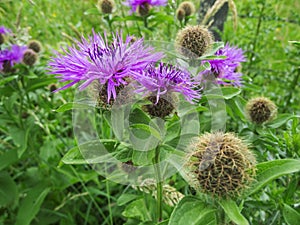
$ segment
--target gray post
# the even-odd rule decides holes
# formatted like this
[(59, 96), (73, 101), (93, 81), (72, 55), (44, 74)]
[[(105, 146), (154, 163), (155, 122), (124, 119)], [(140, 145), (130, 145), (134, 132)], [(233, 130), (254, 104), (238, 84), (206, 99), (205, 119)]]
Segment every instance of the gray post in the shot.
[[(226, 20), (228, 12), (228, 3), (226, 2), (221, 8), (209, 21), (214, 20), (212, 24), (209, 29), (211, 30), (215, 38), (215, 41), (221, 41), (221, 37), (220, 33), (222, 33), (223, 32), (224, 24)], [(200, 9), (198, 10), (199, 22), (198, 20), (199, 24), (203, 19), (206, 13), (210, 7), (212, 7), (215, 2), (215, 0), (200, 0)]]

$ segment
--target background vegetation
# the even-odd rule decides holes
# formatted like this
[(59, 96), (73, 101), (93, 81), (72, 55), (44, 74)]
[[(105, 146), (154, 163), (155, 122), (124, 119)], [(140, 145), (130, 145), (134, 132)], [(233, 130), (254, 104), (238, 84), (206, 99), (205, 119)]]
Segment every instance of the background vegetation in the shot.
[[(138, 211), (133, 207), (127, 207), (128, 203), (134, 199), (145, 198), (150, 202), (155, 201), (150, 195), (131, 187), (113, 183), (100, 176), (88, 165), (83, 164), (75, 165), (65, 163), (61, 160), (68, 150), (77, 145), (73, 133), (71, 111), (57, 112), (57, 108), (73, 99), (73, 91), (50, 92), (53, 88), (61, 86), (53, 76), (49, 75), (46, 66), (50, 56), (62, 46), (72, 43), (73, 38), (90, 35), (93, 28), (96, 32), (122, 30), (137, 36), (143, 35), (148, 40), (158, 40), (173, 41), (181, 26), (174, 16), (179, 1), (170, 1), (169, 7), (160, 7), (153, 11), (153, 17), (148, 20), (148, 29), (144, 25), (144, 21), (137, 17), (128, 15), (129, 9), (122, 5), (121, 1), (116, 1), (117, 9), (112, 18), (104, 17), (96, 7), (97, 2), (93, 0), (70, 1), (66, 0), (41, 0), (37, 1), (27, 0), (18, 1), (2, 0), (0, 4), (0, 24), (10, 28), (24, 39), (36, 39), (42, 43), (43, 49), (38, 64), (31, 69), (21, 65), (19, 69), (25, 81), (21, 83), (17, 78), (13, 80), (1, 75), (0, 88), (0, 224), (61, 224), (153, 224), (144, 216), (148, 213)], [(247, 59), (242, 68), (245, 84), (239, 97), (228, 100), (228, 119), (227, 130), (236, 132), (240, 136), (250, 140), (259, 162), (288, 158), (299, 159), (300, 149), (299, 117), (300, 111), (300, 53), (300, 49), (290, 41), (300, 41), (300, 2), (292, 0), (244, 0), (236, 2), (239, 17), (237, 30), (232, 27), (232, 14), (229, 14), (222, 37), (224, 41), (244, 49)], [(244, 207), (243, 214), (252, 224), (297, 224), (284, 217), (291, 211), (296, 222), (300, 214), (300, 205), (299, 172), (289, 171), (286, 176), (271, 180), (266, 187), (238, 203)], [(243, 106), (247, 100), (255, 96), (267, 96), (278, 106), (279, 118), (265, 128), (253, 127), (244, 117), (237, 105)], [(194, 195), (193, 191), (182, 178), (178, 175), (171, 178), (168, 182), (184, 195)], [(165, 206), (167, 215), (171, 215), (173, 208)], [(197, 24), (196, 16), (190, 19), (189, 24)], [(27, 29), (30, 37), (25, 35)], [(198, 8), (200, 2), (195, 2)]]

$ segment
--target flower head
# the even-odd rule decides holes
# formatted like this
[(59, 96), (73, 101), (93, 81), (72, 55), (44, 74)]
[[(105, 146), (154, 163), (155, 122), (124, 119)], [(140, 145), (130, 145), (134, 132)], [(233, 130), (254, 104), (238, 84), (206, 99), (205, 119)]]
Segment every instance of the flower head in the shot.
[(13, 32), (11, 30), (3, 26), (0, 26), (0, 34), (7, 34)]
[(124, 2), (124, 5), (131, 7), (131, 12), (135, 12), (138, 7), (144, 7), (144, 5), (157, 6), (165, 6), (167, 4), (168, 0), (126, 0), (126, 2)]
[(191, 102), (193, 99), (200, 98), (200, 94), (193, 88), (196, 88), (197, 84), (196, 82), (191, 81), (189, 73), (185, 71), (179, 69), (174, 66), (161, 63), (156, 68), (154, 64), (149, 65), (140, 73), (135, 73), (135, 79), (139, 82), (140, 86), (136, 91), (139, 93), (144, 93), (144, 95), (150, 94), (154, 94), (156, 97), (156, 104), (159, 100), (160, 96), (173, 92), (177, 92), (183, 94), (186, 99)]
[(226, 56), (226, 58), (222, 59), (216, 59), (203, 61), (203, 63), (208, 62), (210, 63), (211, 67), (210, 69), (202, 71), (199, 76), (202, 77), (214, 76), (216, 79), (218, 84), (222, 84), (227, 85), (229, 83), (235, 86), (241, 86), (241, 78), (242, 74), (236, 71), (242, 62), (246, 61), (242, 49), (235, 47), (231, 47), (228, 43), (224, 46), (225, 47), (220, 49), (214, 54), (217, 56)]
[(27, 48), (26, 46), (13, 45), (9, 48), (11, 49), (7, 49), (0, 51), (0, 69), (2, 70), (5, 62), (10, 62), (7, 64), (11, 67), (15, 64), (21, 62), (23, 58), (23, 55), (25, 51)]
[(139, 39), (134, 42), (131, 41), (132, 37), (128, 36), (124, 41), (122, 38), (122, 33), (114, 35), (113, 40), (109, 45), (106, 34), (105, 33), (103, 38), (100, 34), (93, 33), (93, 36), (89, 37), (88, 39), (82, 38), (81, 42), (77, 42), (77, 47), (73, 46), (63, 50), (64, 54), (57, 53), (57, 57), (53, 57), (51, 62), (49, 64), (53, 74), (58, 74), (61, 82), (70, 81), (72, 82), (57, 90), (62, 90), (74, 85), (81, 81), (85, 81), (79, 86), (80, 91), (84, 89), (95, 80), (103, 85), (107, 85), (107, 97), (108, 103), (112, 95), (115, 100), (116, 96), (116, 87), (127, 84), (125, 78), (131, 76), (133, 72), (142, 70), (150, 63), (158, 61), (163, 57), (163, 53), (154, 53), (153, 48), (144, 46), (143, 39)]

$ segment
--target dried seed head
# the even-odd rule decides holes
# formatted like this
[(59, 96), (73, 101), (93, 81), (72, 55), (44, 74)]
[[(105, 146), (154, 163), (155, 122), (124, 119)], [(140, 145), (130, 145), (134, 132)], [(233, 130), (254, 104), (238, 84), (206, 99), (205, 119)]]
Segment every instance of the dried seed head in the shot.
[(189, 58), (196, 58), (201, 56), (210, 49), (210, 48), (213, 43), (213, 37), (210, 31), (206, 28), (202, 26), (198, 25), (196, 26), (189, 26), (179, 31), (176, 38), (175, 44), (178, 51), (183, 55)]
[(271, 120), (275, 118), (277, 113), (277, 108), (276, 106), (272, 101), (267, 98), (263, 97), (258, 97), (256, 98), (250, 99), (246, 105), (246, 114), (249, 119), (254, 123), (258, 124), (262, 124)]
[(148, 15), (151, 8), (151, 5), (147, 3), (142, 3), (144, 4), (139, 5), (137, 9), (138, 14), (143, 17), (147, 16)]
[(162, 118), (162, 119), (174, 112), (178, 98), (174, 94), (168, 95), (168, 94), (164, 96), (159, 98), (159, 100), (156, 104), (157, 98), (156, 96), (150, 96), (146, 98), (152, 103), (142, 106), (143, 110), (152, 116)]
[(191, 144), (190, 148), (192, 151), (189, 155), (187, 166), (191, 173), (187, 176), (191, 177), (190, 183), (195, 189), (220, 198), (232, 197), (236, 197), (246, 188), (250, 181), (252, 181), (255, 173), (255, 165), (256, 161), (253, 153), (248, 148), (246, 144), (232, 133), (225, 133), (220, 132), (216, 133), (207, 133), (197, 138), (195, 142)]
[(99, 0), (99, 3), (98, 3), (100, 10), (101, 8), (102, 13), (107, 14), (111, 14), (115, 6), (115, 4), (114, 0)]
[(178, 8), (176, 12), (176, 18), (180, 21), (182, 21), (185, 17), (185, 11), (183, 9), (179, 8)]
[(33, 66), (36, 61), (37, 61), (38, 57), (37, 53), (31, 49), (27, 49), (24, 53), (23, 58), (23, 63), (29, 66)]
[(28, 44), (28, 48), (33, 50), (34, 52), (39, 53), (41, 50), (41, 43), (39, 41), (35, 40), (31, 40)]
[(185, 16), (188, 16), (192, 15), (195, 11), (195, 7), (193, 3), (189, 1), (185, 1), (183, 2), (179, 5), (178, 9), (182, 9), (185, 12)]

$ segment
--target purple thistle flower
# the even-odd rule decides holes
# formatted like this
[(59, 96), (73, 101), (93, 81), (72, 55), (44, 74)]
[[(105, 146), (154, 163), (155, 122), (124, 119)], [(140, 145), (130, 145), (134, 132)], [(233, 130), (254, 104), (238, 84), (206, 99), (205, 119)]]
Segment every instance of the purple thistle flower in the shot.
[(3, 26), (0, 26), (0, 34), (7, 34), (13, 32), (11, 30)]
[(98, 80), (102, 85), (107, 84), (107, 97), (109, 102), (112, 95), (115, 100), (116, 96), (116, 87), (127, 84), (125, 78), (129, 77), (134, 71), (141, 71), (150, 63), (158, 61), (163, 57), (163, 53), (154, 53), (153, 48), (144, 46), (143, 39), (139, 39), (133, 42), (132, 41), (132, 37), (128, 36), (124, 42), (122, 38), (122, 33), (115, 35), (111, 44), (109, 46), (106, 34), (105, 33), (103, 38), (100, 34), (93, 33), (93, 37), (91, 35), (88, 39), (82, 38), (81, 42), (77, 42), (77, 48), (73, 46), (63, 50), (64, 54), (57, 53), (57, 57), (53, 57), (51, 62), (49, 63), (51, 72), (53, 74), (58, 74), (61, 82), (70, 81), (72, 82), (57, 90), (63, 90), (76, 84), (81, 81), (85, 81), (79, 86), (79, 91), (84, 89), (95, 80)]
[(126, 0), (126, 2), (124, 2), (124, 5), (128, 6), (132, 8), (131, 11), (131, 12), (135, 12), (138, 7), (138, 6), (142, 6), (142, 7), (146, 4), (148, 4), (152, 6), (165, 6), (168, 2), (168, 0)]
[(9, 65), (12, 66), (17, 63), (19, 63), (22, 61), (24, 52), (27, 48), (26, 46), (12, 45), (10, 49), (5, 49), (1, 51), (0, 52), (0, 67), (1, 71), (3, 68), (3, 64), (7, 61), (11, 64)]
[(242, 49), (235, 47), (231, 47), (228, 43), (224, 46), (225, 47), (220, 49), (214, 54), (217, 56), (226, 56), (226, 58), (224, 59), (220, 59), (206, 60), (202, 62), (209, 62), (211, 66), (211, 68), (207, 70), (202, 71), (198, 76), (198, 79), (204, 77), (211, 76), (215, 76), (216, 78), (216, 82), (219, 84), (228, 85), (229, 83), (235, 86), (241, 86), (241, 78), (242, 74), (236, 72), (237, 67), (242, 63), (240, 62), (244, 62), (246, 61)]
[(189, 72), (184, 71), (179, 69), (174, 66), (161, 63), (156, 68), (154, 64), (149, 65), (140, 73), (135, 73), (135, 78), (139, 84), (136, 91), (137, 93), (141, 93), (145, 96), (149, 94), (156, 94), (156, 104), (158, 103), (160, 96), (173, 92), (177, 92), (183, 94), (186, 99), (191, 103), (193, 99), (200, 98), (200, 94), (195, 90), (200, 82), (195, 82), (191, 81)]

